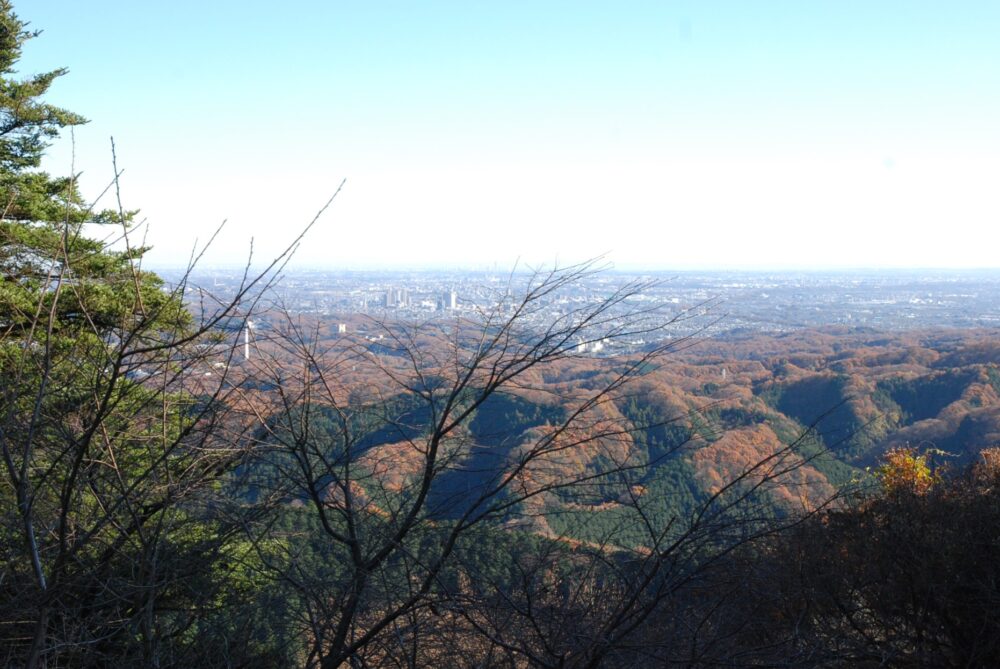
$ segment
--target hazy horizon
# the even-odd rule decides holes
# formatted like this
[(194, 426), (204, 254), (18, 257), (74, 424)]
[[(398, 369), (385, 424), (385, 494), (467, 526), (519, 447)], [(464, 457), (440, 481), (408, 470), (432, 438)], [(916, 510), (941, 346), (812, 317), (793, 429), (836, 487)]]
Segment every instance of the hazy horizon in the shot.
[[(756, 274), (802, 274), (811, 275), (834, 274), (885, 275), (900, 274), (1000, 274), (1000, 267), (941, 267), (873, 266), (768, 267), (670, 266), (621, 265), (613, 263), (606, 267), (598, 265), (599, 273), (654, 273), (658, 274), (671, 273), (685, 274), (692, 273), (724, 274), (731, 273)], [(480, 273), (491, 272), (507, 273), (512, 270), (512, 266), (488, 263), (461, 265), (438, 264), (416, 265), (403, 264), (369, 265), (346, 265), (330, 266), (302, 264), (293, 262), (287, 266), (285, 273), (308, 272), (350, 273), (355, 272), (454, 272)], [(196, 271), (236, 271), (245, 269), (246, 263), (229, 263), (197, 264)], [(549, 262), (538, 264), (521, 263), (517, 267), (517, 272), (525, 272), (566, 267), (566, 264)], [(186, 269), (186, 265), (152, 262), (145, 262), (144, 268), (155, 271), (178, 271)], [(259, 268), (261, 263), (254, 263), (251, 268)]]

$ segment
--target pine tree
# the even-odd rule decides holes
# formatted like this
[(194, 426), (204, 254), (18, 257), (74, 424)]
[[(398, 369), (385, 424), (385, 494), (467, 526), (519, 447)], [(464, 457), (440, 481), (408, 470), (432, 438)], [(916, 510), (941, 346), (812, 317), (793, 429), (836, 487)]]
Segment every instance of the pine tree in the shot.
[[(74, 175), (56, 178), (39, 169), (48, 144), (63, 131), (86, 121), (82, 116), (45, 102), (45, 95), (66, 69), (19, 78), (16, 68), (23, 46), (36, 35), (16, 15), (8, 1), (0, 0), (0, 666), (161, 666), (161, 659), (198, 651), (195, 631), (208, 601), (228, 585), (224, 575), (209, 579), (225, 543), (223, 530), (204, 512), (203, 497), (238, 458), (232, 443), (239, 440), (238, 425), (223, 444), (218, 429), (227, 410), (225, 379), (196, 384), (191, 381), (209, 371), (216, 348), (200, 345), (214, 322), (195, 324), (184, 305), (182, 288), (167, 291), (158, 275), (140, 269), (147, 248), (128, 243), (135, 213), (119, 209), (95, 212), (83, 201)], [(113, 247), (86, 233), (93, 224), (118, 233)], [(218, 317), (231, 312), (233, 304), (219, 305)]]

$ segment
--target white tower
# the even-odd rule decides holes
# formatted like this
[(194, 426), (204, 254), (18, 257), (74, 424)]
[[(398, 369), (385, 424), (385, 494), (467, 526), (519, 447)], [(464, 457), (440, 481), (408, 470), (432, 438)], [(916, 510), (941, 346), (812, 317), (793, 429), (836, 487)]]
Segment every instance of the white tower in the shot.
[(245, 360), (250, 360), (250, 342), (251, 330), (254, 326), (252, 321), (247, 320), (245, 324), (244, 331), (244, 356)]

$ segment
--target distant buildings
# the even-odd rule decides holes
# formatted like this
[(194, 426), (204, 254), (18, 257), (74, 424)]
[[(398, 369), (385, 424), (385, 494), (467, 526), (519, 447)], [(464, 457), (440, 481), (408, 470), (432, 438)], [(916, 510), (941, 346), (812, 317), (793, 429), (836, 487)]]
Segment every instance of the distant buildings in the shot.
[[(910, 272), (684, 272), (618, 304), (608, 312), (609, 322), (630, 310), (640, 308), (659, 312), (665, 319), (705, 312), (706, 305), (725, 304), (725, 313), (716, 312), (704, 335), (790, 332), (800, 328), (839, 326), (884, 329), (914, 329), (928, 327), (996, 327), (1000, 320), (1000, 273), (993, 271), (940, 271)], [(330, 334), (339, 334), (335, 326), (357, 314), (396, 319), (448, 318), (457, 313), (467, 314), (496, 305), (498, 277), (472, 272), (448, 271), (400, 271), (360, 272), (304, 271), (292, 274), (273, 290), (290, 312), (331, 318)], [(543, 328), (577, 308), (609, 294), (617, 283), (658, 278), (659, 274), (640, 275), (614, 273), (582, 280), (536, 302), (537, 309), (521, 316), (525, 326)], [(167, 280), (210, 286), (212, 295), (220, 300), (234, 297), (241, 289), (242, 273), (215, 270), (191, 278), (179, 271)], [(684, 316), (671, 328), (640, 333), (619, 344), (636, 351), (671, 337), (684, 337), (698, 326)], [(243, 313), (225, 317), (215, 326), (238, 342), (237, 356), (246, 357)], [(609, 341), (601, 351), (586, 350), (586, 355), (609, 355), (620, 350)], [(523, 282), (517, 274), (510, 278), (512, 294), (516, 294)], [(258, 332), (250, 330), (251, 349)], [(186, 297), (196, 309), (192, 291)]]
[(390, 287), (386, 291), (384, 299), (384, 306), (387, 308), (404, 308), (409, 306), (409, 297), (407, 289), (403, 288), (394, 288)]
[(408, 288), (399, 288), (390, 286), (384, 289), (381, 299), (381, 307), (388, 309), (435, 309), (439, 311), (449, 311), (458, 309), (458, 293), (453, 289), (437, 293), (436, 298), (433, 292), (428, 296), (428, 291), (419, 289), (412, 296)]
[(577, 354), (597, 354), (603, 351), (605, 347), (606, 339), (599, 339), (601, 340), (587, 341), (579, 341), (575, 348)]
[(457, 309), (457, 294), (455, 290), (451, 290), (442, 294), (438, 301), (438, 310), (453, 310)]

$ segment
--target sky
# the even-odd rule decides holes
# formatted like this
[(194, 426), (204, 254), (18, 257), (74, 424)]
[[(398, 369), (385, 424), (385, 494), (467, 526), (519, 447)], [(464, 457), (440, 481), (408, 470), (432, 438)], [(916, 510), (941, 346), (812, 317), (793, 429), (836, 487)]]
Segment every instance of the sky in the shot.
[(95, 197), (113, 178), (110, 137), (115, 139), (123, 205), (142, 210), (151, 266), (180, 266), (223, 220), (226, 228), (204, 260), (208, 265), (241, 264), (252, 246), (255, 259), (269, 258), (290, 242), (346, 178), (343, 189), (297, 250), (297, 265), (333, 269), (508, 266), (512, 263), (571, 263), (604, 253), (619, 269), (787, 269), (879, 267), (1000, 267), (1000, 75), (1000, 3), (949, 1), (587, 1), (237, 1), (15, 0), (15, 12), (43, 34), (26, 45), (18, 68), (23, 74), (68, 67), (46, 98), (91, 120), (52, 146), (45, 168), (54, 174), (81, 170), (83, 191)]

